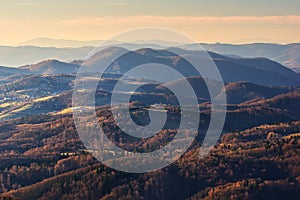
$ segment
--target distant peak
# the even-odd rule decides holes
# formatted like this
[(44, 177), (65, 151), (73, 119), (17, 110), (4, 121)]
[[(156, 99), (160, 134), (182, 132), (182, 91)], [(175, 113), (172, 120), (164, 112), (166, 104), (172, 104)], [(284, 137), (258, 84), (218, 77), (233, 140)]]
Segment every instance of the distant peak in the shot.
[(54, 59), (47, 59), (49, 60), (42, 61), (36, 64), (42, 64), (55, 63), (63, 63), (61, 61)]
[(175, 56), (177, 55), (167, 50), (161, 49), (144, 48), (142, 48), (140, 49), (139, 49), (135, 51), (133, 52), (135, 52), (142, 55), (147, 56)]

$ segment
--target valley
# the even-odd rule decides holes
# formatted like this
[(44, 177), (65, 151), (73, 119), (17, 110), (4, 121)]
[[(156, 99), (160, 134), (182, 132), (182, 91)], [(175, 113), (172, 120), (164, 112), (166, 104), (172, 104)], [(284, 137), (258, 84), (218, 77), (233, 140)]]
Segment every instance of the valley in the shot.
[[(101, 79), (84, 77), (76, 81), (76, 74), (81, 64), (49, 60), (19, 68), (0, 68), (6, 73), (1, 73), (0, 86), (0, 198), (23, 199), (134, 199), (267, 199), (282, 197), (285, 193), (289, 199), (298, 199), (300, 188), (299, 148), (300, 124), (300, 75), (278, 63), (264, 58), (251, 59), (245, 58), (232, 58), (211, 52), (213, 58), (225, 81), (225, 90), (211, 97), (208, 92), (206, 82), (210, 87), (217, 88), (218, 84), (215, 80), (190, 75), (186, 78), (194, 90), (197, 98), (199, 110), (189, 110), (188, 106), (179, 108), (176, 96), (165, 88), (180, 88), (183, 80), (179, 79), (163, 85), (144, 79), (137, 79), (130, 77), (121, 80), (120, 84), (133, 86), (143, 83), (144, 87), (139, 88), (127, 104), (122, 104), (115, 107), (110, 104), (115, 85), (123, 74), (134, 66), (146, 60), (164, 63), (186, 74), (193, 74), (188, 70), (186, 61), (166, 52), (149, 49), (142, 49), (129, 52), (131, 63), (122, 57), (109, 67), (105, 74), (98, 74)], [(167, 144), (173, 140), (178, 131), (178, 127), (183, 109), (200, 114), (200, 120), (196, 137), (188, 151), (170, 166), (153, 172), (141, 174), (132, 174), (118, 171), (110, 168), (96, 160), (91, 154), (97, 152), (109, 160), (110, 150), (88, 149), (84, 146), (75, 126), (73, 116), (74, 111), (86, 112), (95, 109), (98, 121), (104, 131), (107, 138), (120, 148), (133, 152), (151, 152)], [(158, 107), (152, 110), (153, 114), (166, 113), (170, 121), (164, 125), (164, 129), (150, 138), (136, 138), (125, 133), (117, 125), (112, 115), (114, 109), (130, 109), (131, 118), (138, 124), (149, 124), (149, 112), (151, 104)], [(222, 135), (213, 149), (205, 158), (199, 159), (199, 153), (211, 116), (211, 98), (218, 99), (225, 92), (227, 97), (226, 118)], [(72, 102), (75, 81), (82, 83), (82, 87), (77, 90), (83, 94), (89, 92), (89, 84), (99, 80), (95, 93), (96, 107), (73, 107)], [(85, 62), (96, 67), (104, 59), (109, 59), (114, 52), (123, 50), (115, 47), (95, 55)], [(186, 56), (194, 56), (195, 52), (188, 50), (182, 50)], [(128, 123), (121, 114), (117, 116), (120, 123)], [(187, 137), (191, 134), (188, 128), (183, 130)], [(172, 156), (172, 152), (165, 152), (165, 158)], [(126, 94), (127, 91), (117, 90), (117, 94)], [(191, 98), (182, 91), (182, 95), (187, 99)], [(81, 101), (87, 101), (83, 95)]]

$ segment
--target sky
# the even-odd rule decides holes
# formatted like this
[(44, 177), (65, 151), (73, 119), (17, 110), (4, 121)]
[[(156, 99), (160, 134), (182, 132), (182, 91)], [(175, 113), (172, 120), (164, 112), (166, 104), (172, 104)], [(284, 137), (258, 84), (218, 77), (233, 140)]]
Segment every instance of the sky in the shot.
[(87, 40), (105, 40), (121, 32), (127, 31), (131, 29), (145, 27), (159, 27), (173, 29), (182, 33), (193, 39), (194, 41), (206, 43), (237, 43), (268, 42), (285, 43), (300, 42), (300, 0), (184, 0), (186, 1), (178, 0), (0, 0), (0, 25), (1, 29), (0, 40), (0, 45), (17, 45), (24, 41), (39, 38), (48, 38), (89, 41)]

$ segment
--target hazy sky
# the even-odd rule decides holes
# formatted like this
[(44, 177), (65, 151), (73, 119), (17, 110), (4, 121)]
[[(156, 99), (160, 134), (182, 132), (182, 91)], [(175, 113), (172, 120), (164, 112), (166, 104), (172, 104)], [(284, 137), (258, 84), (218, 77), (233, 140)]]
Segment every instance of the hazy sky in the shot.
[(117, 33), (136, 28), (145, 26), (171, 28), (183, 33), (197, 41), (210, 43), (215, 42), (240, 43), (255, 42), (279, 42), (283, 43), (294, 42), (300, 42), (300, 0), (184, 0), (82, 0), (29, 0), (25, 1), (15, 0), (0, 0), (0, 25), (1, 29), (0, 40), (0, 45), (15, 45), (23, 41), (41, 37), (57, 38), (76, 40), (100, 40), (109, 38)]

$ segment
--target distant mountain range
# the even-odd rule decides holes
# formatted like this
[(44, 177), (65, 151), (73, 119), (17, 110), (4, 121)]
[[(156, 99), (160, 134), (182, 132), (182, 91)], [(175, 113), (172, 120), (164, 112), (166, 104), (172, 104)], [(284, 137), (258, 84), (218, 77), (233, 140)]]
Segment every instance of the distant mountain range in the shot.
[(71, 40), (61, 39), (43, 38), (37, 38), (31, 40), (25, 41), (21, 43), (20, 42), (20, 46), (30, 46), (47, 47), (66, 48), (77, 48), (87, 46), (97, 46), (102, 41), (100, 40), (83, 41)]
[[(289, 44), (283, 45), (279, 44), (263, 43), (243, 44), (239, 45), (229, 44), (222, 44), (216, 43), (218, 44), (201, 44), (206, 50), (211, 51), (222, 54), (229, 54), (252, 58), (257, 57), (265, 57), (278, 62), (288, 67), (293, 69), (298, 72), (300, 72), (300, 43)], [(192, 45), (185, 45), (181, 47), (192, 50), (195, 45), (191, 44)]]
[[(78, 42), (78, 46), (86, 46), (84, 47), (79, 47), (72, 45), (62, 45), (69, 43), (73, 44), (73, 41), (65, 40), (55, 40), (44, 38), (26, 42), (22, 44), (23, 46), (16, 47), (0, 46), (0, 65), (4, 66), (13, 67), (37, 63), (49, 59), (56, 59), (65, 62), (70, 62), (74, 60), (83, 60), (93, 49), (96, 44), (101, 41)], [(280, 44), (264, 43), (244, 44), (240, 45), (228, 44), (221, 44), (218, 43), (214, 44), (200, 44), (207, 50), (230, 57), (238, 58), (239, 57), (252, 58), (263, 57), (268, 58), (292, 69), (297, 72), (300, 72), (300, 44), (298, 43), (282, 45)], [(148, 41), (148, 44), (144, 41), (140, 41), (135, 44), (130, 43), (118, 44), (118, 46), (133, 50), (146, 47), (157, 49), (165, 48), (170, 46), (174, 47), (175, 46), (188, 50), (194, 50), (198, 44), (188, 44), (186, 45), (167, 42), (155, 41)], [(51, 46), (58, 46), (61, 48), (49, 47), (37, 47), (36, 45), (40, 45), (43, 40), (46, 43), (54, 44)], [(53, 45), (58, 42), (60, 45)]]
[[(43, 38), (36, 38), (26, 41), (22, 42), (19, 46), (29, 46), (46, 47), (67, 48), (75, 48), (87, 46), (98, 46), (104, 40), (95, 40), (83, 41), (73, 40), (63, 39)], [(184, 43), (176, 42), (172, 41), (156, 40), (138, 40), (131, 43), (123, 42), (122, 41), (110, 40), (109, 43), (116, 44), (128, 44), (127, 49), (130, 46), (134, 45), (151, 44), (159, 46), (170, 47), (184, 45)]]
[[(238, 57), (234, 58), (225, 56), (211, 52), (209, 52), (217, 66), (225, 82), (229, 82), (244, 81), (267, 86), (300, 86), (300, 75), (278, 63), (265, 58), (242, 58)], [(113, 63), (108, 70), (107, 73), (116, 73), (123, 74), (134, 66), (149, 62), (152, 63), (162, 63), (170, 66), (180, 71), (187, 76), (195, 76), (185, 59), (183, 59), (179, 56), (174, 54), (167, 50), (155, 50), (148, 48), (143, 48), (136, 51), (130, 51), (126, 56), (122, 56)], [(81, 61), (76, 61), (69, 63), (62, 62), (57, 60), (46, 60), (32, 65), (28, 65), (17, 68), (0, 67), (1, 74), (0, 76), (7, 76), (19, 74), (75, 74), (80, 67)], [(102, 65), (103, 60), (112, 59), (115, 55), (128, 50), (118, 47), (110, 47), (96, 53), (92, 57), (85, 61), (85, 65), (100, 67), (104, 67)], [(194, 57), (200, 55), (199, 59), (201, 59), (201, 52), (191, 51), (192, 50), (176, 49), (184, 55), (188, 57)], [(203, 71), (207, 70), (204, 66)]]
[[(265, 58), (236, 58), (228, 57), (210, 52), (210, 55), (216, 64), (225, 82), (245, 81), (268, 86), (300, 86), (300, 75), (278, 63)], [(118, 73), (123, 74), (135, 66), (147, 63), (161, 63), (170, 66), (179, 71), (187, 77), (195, 75), (189, 63), (184, 59), (168, 50), (155, 50), (147, 48), (143, 48), (136, 51), (132, 51), (114, 61), (114, 62), (107, 71), (109, 73)], [(119, 54), (123, 51), (125, 52), (125, 49), (117, 47), (112, 47), (100, 51), (85, 62), (85, 65), (91, 66), (102, 67), (102, 60), (110, 60), (114, 57), (114, 53)], [(204, 63), (206, 62), (205, 57), (202, 57), (203, 53), (204, 52), (190, 51), (182, 49), (177, 49), (177, 51), (186, 58), (188, 57), (193, 58), (197, 57), (200, 62)], [(205, 75), (209, 69), (203, 66), (202, 71)], [(157, 76), (163, 76), (160, 78), (165, 78), (163, 74), (158, 73)]]
[(17, 67), (25, 65), (29, 65), (40, 62), (50, 59), (55, 59), (60, 60), (66, 62), (72, 62), (73, 60), (84, 59), (93, 48), (93, 47), (68, 48), (41, 47), (29, 46), (12, 47), (4, 46), (0, 46), (0, 65), (10, 67)]

